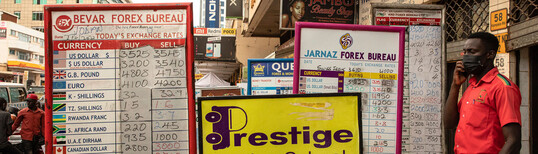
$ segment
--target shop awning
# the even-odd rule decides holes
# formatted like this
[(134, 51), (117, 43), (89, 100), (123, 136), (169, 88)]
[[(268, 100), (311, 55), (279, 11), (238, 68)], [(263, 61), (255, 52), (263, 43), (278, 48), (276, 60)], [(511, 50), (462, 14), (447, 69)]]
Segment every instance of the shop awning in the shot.
[(45, 70), (45, 69), (44, 65), (39, 64), (35, 63), (28, 62), (17, 60), (8, 60), (8, 68), (16, 68), (26, 70), (31, 70), (41, 72)]

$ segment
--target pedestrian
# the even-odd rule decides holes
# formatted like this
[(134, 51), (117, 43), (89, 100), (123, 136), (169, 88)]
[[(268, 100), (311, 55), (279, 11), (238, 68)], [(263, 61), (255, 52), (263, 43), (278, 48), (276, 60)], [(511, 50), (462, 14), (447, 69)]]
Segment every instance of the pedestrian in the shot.
[(6, 112), (7, 102), (4, 98), (0, 97), (0, 153), (7, 154), (21, 154), (22, 152), (20, 151), (11, 144), (8, 139), (9, 137), (12, 133), (12, 127), (13, 121), (10, 113)]
[[(521, 115), (520, 111), (521, 95), (518, 86), (501, 74), (493, 64), (499, 46), (499, 42), (495, 36), (489, 33), (483, 32), (470, 34), (463, 47), (463, 61), (458, 61), (454, 70), (453, 80), (447, 101), (445, 105), (444, 113), (443, 117), (445, 125), (448, 129), (452, 129), (456, 128), (455, 143), (454, 149), (455, 153), (493, 153), (508, 154), (519, 153), (521, 146)], [(458, 96), (461, 84), (469, 77), (469, 85), (458, 102)]]
[(42, 141), (43, 137), (42, 133), (42, 129), (44, 125), (44, 111), (38, 108), (38, 102), (37, 104), (38, 97), (34, 94), (29, 94), (26, 100), (27, 102), (27, 108), (20, 110), (14, 124), (12, 125), (12, 129), (15, 130), (21, 125), (20, 135), (21, 134), (22, 141), (24, 152), (26, 154), (38, 154), (41, 145), (40, 141)]

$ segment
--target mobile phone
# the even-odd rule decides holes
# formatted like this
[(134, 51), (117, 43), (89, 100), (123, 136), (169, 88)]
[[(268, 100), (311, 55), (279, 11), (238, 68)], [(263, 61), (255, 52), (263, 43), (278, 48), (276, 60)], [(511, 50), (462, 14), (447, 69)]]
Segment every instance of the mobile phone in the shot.
[(460, 72), (463, 76), (468, 77), (469, 73), (468, 75), (468, 72)]

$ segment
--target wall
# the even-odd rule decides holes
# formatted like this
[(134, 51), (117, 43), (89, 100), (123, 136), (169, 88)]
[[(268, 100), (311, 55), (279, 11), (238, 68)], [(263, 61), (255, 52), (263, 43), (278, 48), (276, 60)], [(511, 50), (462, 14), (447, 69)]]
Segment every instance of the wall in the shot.
[[(6, 53), (9, 53), (9, 49), (5, 47), (12, 48), (21, 49), (27, 51), (32, 52), (32, 54), (37, 54), (41, 56), (44, 56), (44, 45), (42, 48), (38, 42), (34, 42), (34, 40), (30, 43), (22, 41), (19, 40), (19, 38), (11, 35), (11, 30), (14, 30), (35, 37), (42, 39), (44, 39), (44, 33), (15, 23), (9, 22), (4, 22), (7, 23), (7, 38), (4, 40), (7, 42), (7, 46), (4, 46), (0, 47), (0, 51), (4, 51), (4, 49)], [(17, 59), (18, 57), (13, 58), (11, 57), (15, 55), (10, 55), (9, 59)], [(36, 61), (32, 60), (34, 62), (39, 62), (39, 60)]]
[[(520, 56), (519, 67), (519, 82), (518, 86), (519, 86), (522, 98), (521, 107), (520, 106), (522, 125), (522, 144), (521, 153), (526, 154), (530, 153), (530, 116), (529, 104), (530, 100), (530, 90), (529, 83), (531, 83), (530, 79), (529, 68), (529, 48), (525, 48), (519, 51)], [(533, 112), (538, 112), (537, 110)]]
[(236, 54), (237, 60), (244, 65), (247, 65), (248, 59), (255, 58), (263, 58), (272, 53), (276, 48), (280, 42), (278, 37), (273, 38), (269, 37), (244, 37), (239, 31), (245, 24), (239, 24), (243, 22), (240, 20), (235, 20), (235, 23), (239, 23), (237, 28), (238, 32), (236, 35)]
[[(5, 11), (13, 14), (15, 10), (16, 11), (20, 11), (21, 13), (21, 17), (18, 21), (18, 23), (24, 26), (29, 27), (42, 27), (44, 26), (43, 21), (33, 21), (32, 18), (32, 12), (35, 11), (44, 12), (43, 10), (44, 4), (38, 5), (33, 4), (33, 0), (21, 0), (21, 4), (16, 4), (15, 5), (14, 0), (4, 0), (0, 1), (0, 9), (2, 9)], [(63, 4), (75, 4), (77, 0), (63, 0)], [(83, 4), (92, 4), (94, 0), (83, 0)], [(56, 4), (56, 0), (47, 0), (47, 4)]]
[[(530, 153), (530, 146), (529, 142), (530, 138), (530, 132), (529, 134), (530, 126), (529, 100), (530, 95), (529, 82), (530, 84), (529, 67), (529, 47), (520, 50), (519, 53), (519, 66), (517, 65), (517, 60), (516, 51), (505, 53), (497, 53), (500, 54), (507, 54), (509, 58), (508, 66), (506, 66), (507, 72), (503, 74), (511, 79), (514, 83), (518, 83), (520, 90), (522, 98), (521, 107), (520, 106), (522, 125), (522, 144), (521, 153), (524, 154)], [(510, 0), (490, 0), (489, 3), (490, 14), (490, 18), (495, 18), (491, 16), (491, 12), (503, 9), (507, 9), (507, 13), (510, 14)], [(491, 21), (490, 24), (490, 32), (495, 35), (504, 33), (508, 33), (508, 28), (504, 29), (491, 31)], [(519, 73), (517, 70), (518, 66), (519, 67)], [(516, 76), (519, 75), (519, 78)]]

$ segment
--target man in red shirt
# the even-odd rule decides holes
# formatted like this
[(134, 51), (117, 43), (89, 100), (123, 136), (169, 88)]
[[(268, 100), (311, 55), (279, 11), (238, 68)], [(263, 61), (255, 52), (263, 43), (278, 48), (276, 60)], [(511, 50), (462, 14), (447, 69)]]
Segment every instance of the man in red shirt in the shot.
[(40, 146), (37, 140), (37, 136), (42, 134), (42, 129), (44, 125), (44, 111), (38, 108), (38, 102), (37, 104), (38, 97), (34, 94), (29, 94), (26, 100), (28, 107), (21, 110), (18, 114), (17, 118), (12, 126), (12, 130), (16, 130), (20, 126), (21, 126), (20, 135), (21, 133), (22, 142), (25, 154), (38, 154)]
[[(520, 111), (521, 95), (518, 87), (506, 77), (499, 73), (497, 68), (493, 64), (499, 45), (497, 38), (493, 34), (482, 32), (470, 34), (464, 45), (464, 54), (463, 61), (458, 61), (455, 68), (453, 80), (447, 101), (445, 106), (443, 118), (446, 127), (450, 129), (456, 128), (455, 143), (454, 149), (455, 153), (495, 153), (508, 154), (519, 153), (521, 146), (521, 115)], [(467, 79), (469, 74), (471, 78), (469, 80), (470, 85), (465, 91), (460, 101), (458, 101), (458, 94), (462, 83)]]

